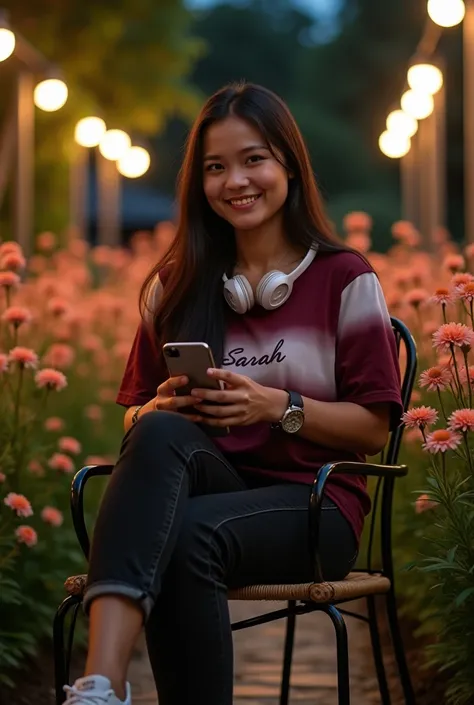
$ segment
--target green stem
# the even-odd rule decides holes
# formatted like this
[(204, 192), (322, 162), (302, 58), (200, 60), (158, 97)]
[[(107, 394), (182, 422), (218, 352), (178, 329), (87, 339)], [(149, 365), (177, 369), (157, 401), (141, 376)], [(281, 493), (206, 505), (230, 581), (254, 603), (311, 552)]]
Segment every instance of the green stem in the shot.
[(443, 321), (446, 325), (447, 322), (446, 311), (446, 304), (444, 303), (442, 303), (442, 311)]
[[(17, 388), (15, 397), (14, 410), (14, 422), (12, 436), (12, 446), (14, 457), (17, 456), (16, 449), (15, 447), (18, 434), (19, 426), (20, 409), (21, 395), (23, 380), (24, 367), (20, 363), (19, 368), (19, 375)], [(20, 479), (20, 469), (17, 462), (12, 477), (12, 485), (17, 492), (19, 491)]]
[(454, 345), (450, 344), (451, 353), (457, 386), (459, 393), (461, 405), (465, 407), (465, 403), (464, 396), (462, 386), (460, 379), (458, 367), (456, 358), (455, 353)]
[(442, 396), (439, 388), (437, 388), (437, 392), (440, 406), (443, 417), (446, 422), (447, 422), (447, 416), (442, 399)]
[(473, 408), (472, 387), (470, 381), (469, 368), (469, 364), (467, 351), (463, 348), (463, 353), (465, 365), (467, 382), (469, 399), (469, 408)]
[(467, 456), (467, 460), (468, 462), (470, 471), (472, 476), (474, 477), (474, 467), (472, 457), (470, 451), (467, 432), (463, 432), (463, 437), (464, 443), (466, 447)]

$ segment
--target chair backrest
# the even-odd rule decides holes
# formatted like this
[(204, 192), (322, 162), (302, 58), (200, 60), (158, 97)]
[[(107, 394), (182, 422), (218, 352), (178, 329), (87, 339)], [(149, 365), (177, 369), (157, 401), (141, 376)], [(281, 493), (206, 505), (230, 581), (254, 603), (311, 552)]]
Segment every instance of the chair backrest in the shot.
[[(393, 568), (391, 550), (392, 522), (392, 509), (395, 477), (385, 477), (377, 479), (373, 498), (373, 502), (367, 550), (367, 570), (373, 570), (373, 557), (374, 539), (376, 535), (378, 516), (380, 512), (380, 526), (379, 524), (382, 568), (387, 577), (393, 579)], [(408, 409), (415, 381), (417, 366), (417, 357), (416, 344), (409, 330), (403, 322), (396, 318), (391, 317), (391, 321), (396, 341), (398, 356), (403, 358), (404, 368), (402, 376), (401, 394), (404, 412)], [(391, 432), (388, 444), (382, 455), (381, 462), (388, 465), (393, 465), (397, 464), (405, 424), (401, 423)]]

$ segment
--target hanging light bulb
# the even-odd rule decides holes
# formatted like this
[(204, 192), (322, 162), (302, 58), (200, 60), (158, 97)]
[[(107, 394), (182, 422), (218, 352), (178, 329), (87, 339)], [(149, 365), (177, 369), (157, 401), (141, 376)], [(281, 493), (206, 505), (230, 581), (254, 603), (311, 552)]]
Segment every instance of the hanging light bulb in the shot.
[(387, 118), (386, 125), (388, 131), (395, 134), (399, 134), (411, 137), (415, 135), (418, 129), (418, 123), (416, 119), (402, 110), (396, 110), (391, 112)]
[(411, 89), (419, 93), (428, 93), (433, 95), (439, 91), (443, 85), (443, 75), (440, 69), (432, 64), (423, 63), (419, 63), (410, 67), (407, 75), (408, 83)]
[(124, 176), (130, 178), (137, 178), (143, 175), (148, 171), (150, 164), (150, 156), (147, 150), (141, 147), (135, 146), (128, 149), (122, 157), (118, 160), (117, 167), (120, 173)]
[(461, 23), (464, 18), (466, 10), (465, 2), (462, 0), (429, 0), (427, 4), (427, 10), (432, 21), (442, 27), (452, 27)]
[(131, 146), (131, 140), (128, 134), (122, 130), (112, 129), (105, 132), (99, 143), (99, 149), (102, 155), (107, 159), (114, 161), (120, 159)]
[(402, 135), (386, 131), (379, 137), (379, 147), (383, 154), (388, 157), (394, 159), (404, 157), (409, 151), (411, 147), (411, 142), (409, 137)]
[(91, 116), (82, 119), (76, 124), (75, 131), (75, 139), (78, 144), (84, 147), (94, 147), (98, 145), (106, 131), (106, 124), (102, 118)]
[(402, 110), (417, 120), (421, 120), (426, 118), (431, 115), (434, 109), (434, 101), (432, 96), (428, 93), (422, 93), (410, 90), (405, 92), (401, 99), (401, 104)]
[(0, 27), (0, 62), (4, 61), (9, 58), (12, 54), (15, 48), (16, 43), (16, 39), (14, 33), (9, 29), (5, 27)]
[(34, 101), (36, 106), (46, 112), (53, 112), (58, 110), (63, 107), (67, 100), (68, 96), (68, 89), (65, 83), (61, 79), (53, 78), (49, 78), (38, 83), (34, 91)]

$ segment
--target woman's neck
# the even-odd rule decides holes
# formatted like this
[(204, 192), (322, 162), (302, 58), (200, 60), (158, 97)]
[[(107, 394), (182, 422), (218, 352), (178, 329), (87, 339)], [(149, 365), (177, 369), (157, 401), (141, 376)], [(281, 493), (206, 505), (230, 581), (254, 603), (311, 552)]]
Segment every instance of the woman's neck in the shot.
[(280, 225), (273, 227), (266, 224), (264, 228), (250, 231), (236, 231), (237, 261), (237, 268), (240, 270), (265, 272), (284, 263), (290, 263), (301, 257), (304, 253), (296, 246), (291, 243), (284, 233)]

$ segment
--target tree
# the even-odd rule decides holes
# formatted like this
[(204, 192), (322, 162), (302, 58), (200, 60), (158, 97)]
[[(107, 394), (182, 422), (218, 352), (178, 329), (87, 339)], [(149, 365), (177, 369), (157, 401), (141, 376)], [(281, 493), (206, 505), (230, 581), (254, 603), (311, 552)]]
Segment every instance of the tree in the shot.
[[(153, 135), (162, 130), (170, 116), (178, 115), (187, 120), (193, 117), (200, 102), (200, 96), (187, 79), (195, 61), (203, 50), (203, 43), (191, 35), (192, 17), (181, 0), (50, 0), (46, 11), (44, 4), (35, 0), (5, 0), (2, 6), (9, 10), (12, 27), (62, 70), (69, 89), (69, 101), (62, 110), (54, 114), (37, 113), (38, 133), (38, 195), (44, 210), (66, 202), (64, 171), (65, 160), (74, 148), (73, 127), (77, 119), (92, 113), (102, 115), (110, 127), (120, 127), (139, 135)], [(64, 220), (64, 208), (60, 206), (63, 217), (57, 217), (51, 227)], [(6, 73), (0, 83), (5, 89)], [(12, 56), (12, 70), (18, 68)], [(39, 226), (47, 224), (40, 219)]]

